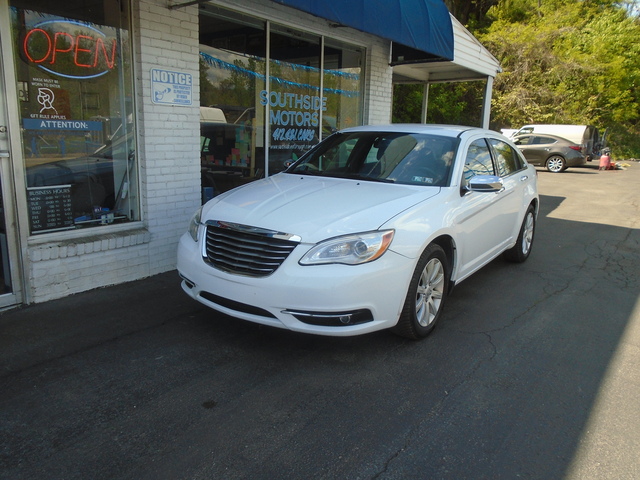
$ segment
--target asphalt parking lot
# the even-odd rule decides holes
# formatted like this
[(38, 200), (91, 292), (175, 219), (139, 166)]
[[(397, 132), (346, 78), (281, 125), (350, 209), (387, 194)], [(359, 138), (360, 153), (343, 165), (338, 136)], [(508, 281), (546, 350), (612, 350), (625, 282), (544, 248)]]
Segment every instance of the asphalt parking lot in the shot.
[(190, 300), (180, 289), (175, 271), (129, 284), (101, 289), (0, 314), (0, 479), (17, 479), (635, 479), (640, 478), (640, 304), (640, 165), (632, 162), (626, 170), (601, 172), (591, 166), (554, 174), (538, 170), (542, 206), (532, 256), (520, 266), (498, 259), (455, 288), (441, 323), (429, 338), (417, 343), (383, 332), (352, 338), (313, 337), (255, 325), (219, 315)]

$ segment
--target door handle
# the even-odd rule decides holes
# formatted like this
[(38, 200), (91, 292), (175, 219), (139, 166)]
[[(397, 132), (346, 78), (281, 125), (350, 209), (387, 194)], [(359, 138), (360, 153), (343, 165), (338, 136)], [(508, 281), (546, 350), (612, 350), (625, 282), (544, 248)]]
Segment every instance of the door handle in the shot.
[(0, 151), (0, 158), (9, 158), (10, 156), (10, 155), (9, 151), (1, 150)]

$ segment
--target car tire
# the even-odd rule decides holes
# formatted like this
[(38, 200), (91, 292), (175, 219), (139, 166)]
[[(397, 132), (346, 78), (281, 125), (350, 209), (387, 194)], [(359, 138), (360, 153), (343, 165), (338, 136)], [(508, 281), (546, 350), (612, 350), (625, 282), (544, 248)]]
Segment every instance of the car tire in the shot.
[(548, 171), (552, 173), (559, 173), (563, 171), (567, 168), (565, 159), (559, 155), (552, 155), (545, 161), (545, 166)]
[(441, 315), (447, 296), (449, 285), (449, 263), (444, 250), (438, 245), (430, 244), (422, 254), (413, 273), (403, 308), (397, 324), (391, 331), (406, 338), (416, 340), (426, 337), (434, 328)]
[(523, 263), (530, 255), (533, 243), (536, 225), (535, 210), (532, 204), (528, 209), (523, 220), (516, 243), (513, 247), (505, 252), (504, 257), (509, 261), (517, 263)]

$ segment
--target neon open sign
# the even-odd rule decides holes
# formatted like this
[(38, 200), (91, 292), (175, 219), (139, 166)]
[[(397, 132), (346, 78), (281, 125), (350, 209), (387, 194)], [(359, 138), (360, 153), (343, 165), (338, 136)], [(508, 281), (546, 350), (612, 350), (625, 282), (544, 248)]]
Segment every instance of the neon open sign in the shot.
[(36, 24), (31, 29), (27, 31), (22, 42), (23, 52), (27, 60), (35, 64), (40, 68), (50, 73), (68, 78), (81, 79), (93, 78), (101, 76), (112, 70), (115, 64), (117, 47), (116, 38), (108, 39), (104, 33), (97, 29), (83, 23), (65, 20), (51, 20)]

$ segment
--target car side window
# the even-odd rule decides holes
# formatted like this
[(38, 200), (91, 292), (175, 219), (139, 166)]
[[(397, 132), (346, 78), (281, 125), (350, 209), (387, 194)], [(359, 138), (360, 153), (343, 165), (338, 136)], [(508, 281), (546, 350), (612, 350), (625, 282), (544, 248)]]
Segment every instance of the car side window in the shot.
[(477, 139), (470, 144), (466, 155), (464, 169), (463, 185), (467, 185), (470, 179), (477, 175), (494, 175), (495, 173), (489, 147), (485, 139)]
[(498, 173), (499, 177), (505, 177), (523, 168), (524, 164), (521, 158), (511, 146), (501, 140), (495, 139), (489, 139), (494, 151)]
[(534, 137), (533, 141), (531, 142), (534, 144), (552, 144), (556, 142), (557, 141), (549, 137)]
[(527, 145), (531, 143), (534, 143), (534, 139), (530, 136), (519, 136), (521, 137), (516, 137), (513, 142), (517, 145)]

